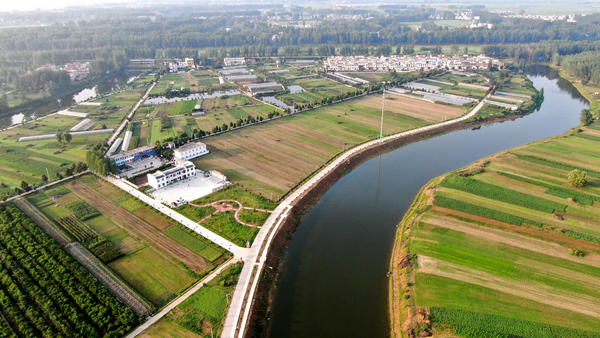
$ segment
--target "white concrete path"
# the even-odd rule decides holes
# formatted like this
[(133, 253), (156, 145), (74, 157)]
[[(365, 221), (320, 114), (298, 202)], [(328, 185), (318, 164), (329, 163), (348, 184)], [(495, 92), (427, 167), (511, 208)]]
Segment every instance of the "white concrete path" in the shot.
[(469, 119), (475, 116), (485, 104), (485, 99), (492, 95), (492, 90), (472, 111), (461, 117), (443, 122), (403, 132), (367, 142), (357, 146), (343, 153), (284, 199), (265, 222), (254, 241), (252, 246), (244, 257), (245, 263), (239, 279), (225, 320), (222, 337), (226, 338), (243, 337), (249, 316), (252, 302), (270, 245), (277, 231), (287, 216), (296, 199), (310, 189), (339, 165), (356, 154), (374, 145), (391, 141), (400, 138), (420, 134), (438, 128), (455, 124)]
[(202, 226), (161, 203), (153, 198), (134, 188), (120, 179), (111, 176), (104, 178), (109, 182), (132, 195), (160, 212), (171, 218), (195, 232), (232, 253), (236, 257), (245, 257), (251, 249), (244, 248), (240, 247), (226, 239), (207, 229)]

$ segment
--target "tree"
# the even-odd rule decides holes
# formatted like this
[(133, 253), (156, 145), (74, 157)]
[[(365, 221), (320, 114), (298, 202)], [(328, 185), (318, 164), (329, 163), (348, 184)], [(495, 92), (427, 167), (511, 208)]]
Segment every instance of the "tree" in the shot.
[(65, 133), (63, 136), (63, 138), (65, 142), (66, 143), (70, 143), (70, 142), (72, 139), (72, 135), (69, 133)]
[(48, 178), (44, 173), (41, 177), (42, 182), (46, 183), (47, 181), (48, 183)]
[(593, 121), (593, 116), (590, 110), (591, 109), (583, 109), (581, 112), (581, 123), (586, 126), (591, 124)]
[(22, 180), (20, 186), (23, 191), (27, 191), (31, 190), (31, 188), (27, 182), (23, 180), (23, 182)]
[(62, 131), (57, 131), (56, 135), (56, 139), (58, 143), (62, 144), (63, 142), (63, 135)]
[(581, 188), (587, 184), (587, 173), (584, 171), (577, 169), (570, 171), (568, 175), (568, 182), (573, 186), (577, 188)]

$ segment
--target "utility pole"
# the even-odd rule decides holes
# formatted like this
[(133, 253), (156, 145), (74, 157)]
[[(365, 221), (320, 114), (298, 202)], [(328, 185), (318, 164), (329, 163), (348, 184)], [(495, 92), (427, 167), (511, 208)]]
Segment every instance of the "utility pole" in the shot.
[(385, 83), (383, 83), (382, 103), (381, 114), (380, 133), (380, 143), (382, 142), (383, 130), (383, 125), (385, 100)]

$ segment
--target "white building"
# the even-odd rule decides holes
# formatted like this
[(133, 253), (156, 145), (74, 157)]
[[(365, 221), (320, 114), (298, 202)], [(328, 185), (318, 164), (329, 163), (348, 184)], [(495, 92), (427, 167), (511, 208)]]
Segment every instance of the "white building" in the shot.
[(231, 58), (224, 58), (223, 61), (225, 66), (234, 66), (247, 64), (244, 57), (233, 57)]
[(174, 150), (174, 159), (186, 161), (195, 158), (209, 153), (209, 152), (205, 144), (201, 142), (192, 142), (184, 145)]
[(175, 182), (179, 181), (195, 176), (196, 172), (195, 166), (192, 162), (188, 161), (176, 161), (176, 165), (173, 167), (164, 171), (159, 170), (151, 174), (146, 175), (148, 179), (148, 184), (155, 189), (163, 188)]

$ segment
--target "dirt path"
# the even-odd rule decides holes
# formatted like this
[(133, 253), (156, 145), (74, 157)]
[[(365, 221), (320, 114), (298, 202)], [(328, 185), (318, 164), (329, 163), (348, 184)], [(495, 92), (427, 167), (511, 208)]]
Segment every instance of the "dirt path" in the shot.
[(27, 215), (33, 219), (43, 230), (56, 240), (59, 244), (63, 246), (67, 245), (71, 241), (65, 235), (55, 228), (55, 226), (42, 214), (26, 200), (22, 198), (15, 199), (15, 204)]
[(77, 242), (73, 242), (64, 247), (72, 256), (92, 273), (103, 284), (116, 295), (125, 303), (131, 307), (136, 314), (141, 315), (147, 315), (154, 309), (125, 285), (125, 283), (120, 281), (94, 256)]
[(181, 261), (195, 272), (201, 272), (207, 269), (210, 264), (207, 259), (194, 252), (163, 233), (155, 227), (144, 220), (121, 207), (116, 205), (94, 190), (80, 183), (75, 181), (72, 185), (74, 193), (87, 202), (97, 208), (102, 214), (106, 215), (120, 225), (137, 237), (141, 238), (153, 247), (160, 248), (159, 253), (163, 255), (165, 252), (171, 254), (165, 258), (171, 259), (175, 258)]
[(431, 257), (419, 255), (418, 259), (419, 269), (420, 272), (436, 275), (478, 285), (495, 290), (555, 307), (560, 308), (598, 318), (600, 318), (600, 304), (595, 297), (591, 297), (581, 293), (571, 292), (554, 288), (547, 285), (531, 281), (521, 281), (509, 279), (481, 271), (472, 269), (440, 260)]
[(480, 226), (453, 218), (445, 216), (438, 216), (434, 217), (429, 217), (423, 222), (440, 227), (450, 229), (489, 240), (544, 254), (549, 256), (556, 257), (584, 264), (600, 267), (600, 255), (594, 253), (590, 253), (583, 258), (574, 256), (569, 253), (569, 249), (558, 244), (502, 230)]
[(235, 200), (224, 199), (201, 205), (189, 203), (189, 205), (200, 208), (207, 207), (212, 207), (217, 209), (214, 213), (205, 217), (197, 222), (200, 224), (204, 222), (211, 217), (223, 211), (218, 210), (218, 204), (219, 205), (225, 203), (234, 203), (238, 205), (238, 207), (233, 209), (235, 209), (234, 217), (237, 222), (245, 226), (256, 228), (260, 228), (260, 226), (253, 225), (245, 222), (240, 219), (239, 215), (242, 210), (250, 210), (268, 213), (272, 213), (272, 210), (262, 209), (257, 208), (245, 207), (240, 201)]

